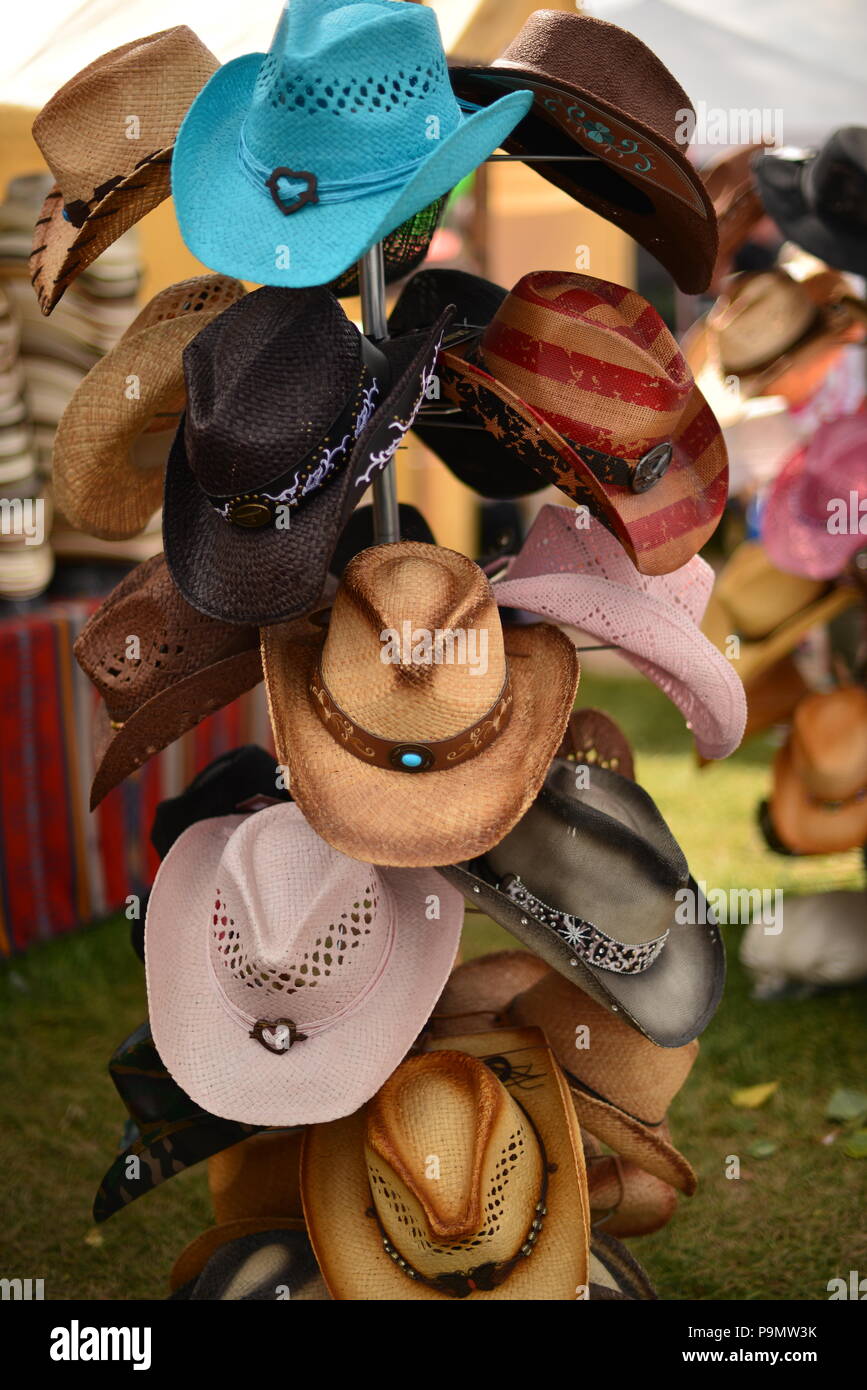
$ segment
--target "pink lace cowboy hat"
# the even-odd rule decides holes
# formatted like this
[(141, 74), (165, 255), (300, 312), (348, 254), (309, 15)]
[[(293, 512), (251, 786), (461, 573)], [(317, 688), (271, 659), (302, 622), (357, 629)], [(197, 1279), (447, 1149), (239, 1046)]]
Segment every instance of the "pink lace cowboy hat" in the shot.
[(683, 713), (703, 758), (725, 758), (739, 745), (745, 727), (746, 705), (742, 683), (730, 664), (699, 629), (713, 583), (713, 571), (699, 555), (670, 575), (652, 576), (640, 574), (615, 538), (596, 519), (563, 506), (546, 505), (540, 512), (519, 554), (511, 562), (505, 577), (492, 584), (499, 605), (525, 611), (586, 632), (603, 643), (615, 646), (632, 665), (660, 687)]
[[(420, 1032), (447, 979), (457, 951), (463, 915), (462, 897), (436, 873), (377, 869), (335, 851), (315, 833), (296, 804), (287, 803), (247, 815), (219, 817), (195, 823), (178, 840), (162, 863), (151, 893), (146, 924), (146, 962), (150, 1019), (155, 1044), (168, 1071), (192, 1100), (215, 1115), (249, 1124), (291, 1126), (329, 1121), (355, 1112), (386, 1082)], [(440, 916), (434, 921), (428, 914), (435, 898)]]
[(798, 451), (781, 471), (768, 496), (762, 520), (762, 540), (771, 559), (783, 571), (822, 581), (840, 576), (858, 550), (867, 547), (867, 412), (851, 416), (845, 416), (821, 425), (805, 448)]

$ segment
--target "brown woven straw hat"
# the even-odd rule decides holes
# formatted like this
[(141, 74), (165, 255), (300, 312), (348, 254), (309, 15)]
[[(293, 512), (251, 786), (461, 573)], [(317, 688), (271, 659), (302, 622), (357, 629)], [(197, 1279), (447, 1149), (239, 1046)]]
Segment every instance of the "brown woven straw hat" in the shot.
[(583, 1152), (568, 1091), (554, 1059), (538, 1030), (506, 1030), (438, 1041), (431, 1052), (408, 1058), (363, 1110), (342, 1121), (309, 1129), (302, 1150), (302, 1194), (311, 1242), (333, 1299), (346, 1300), (574, 1300), (588, 1280), (589, 1213)]
[(671, 1143), (666, 1121), (668, 1107), (688, 1076), (700, 1048), (697, 1039), (679, 1048), (661, 1048), (640, 1034), (552, 970), (544, 978), (512, 1002), (508, 1015), (518, 1027), (541, 1027), (568, 1081), (580, 1125), (620, 1155), (690, 1196), (696, 1189), (697, 1178), (689, 1162)]
[(867, 690), (854, 686), (809, 695), (797, 705), (788, 741), (776, 754), (769, 811), (776, 838), (790, 851), (801, 854), (821, 854), (841, 852), (867, 844)]
[(218, 1224), (245, 1219), (302, 1217), (299, 1171), (302, 1131), (269, 1130), (252, 1136), (208, 1158), (208, 1180), (215, 1220)]
[(549, 972), (546, 963), (529, 951), (507, 950), (481, 956), (458, 965), (453, 971), (429, 1021), (430, 1036), (436, 1037), (489, 1031), (501, 1023), (503, 1014), (516, 995), (528, 989)]
[[(96, 771), (91, 791), (91, 809), (139, 766), (206, 717), (258, 683), (262, 676), (257, 629), (219, 623), (193, 610), (174, 587), (162, 554), (136, 567), (120, 582), (90, 619), (75, 642), (74, 651), (78, 663), (103, 697), (97, 713), (93, 740)], [(138, 638), (138, 649), (130, 647), (130, 637)]]
[(629, 1238), (653, 1233), (667, 1225), (677, 1210), (678, 1194), (671, 1185), (618, 1154), (606, 1153), (590, 1133), (584, 1129), (582, 1136), (584, 1144), (591, 1215), (594, 1230), (601, 1229), (619, 1238)]
[(128, 539), (142, 531), (162, 503), (165, 464), (184, 405), (183, 350), (199, 331), (246, 292), (241, 282), (221, 275), (204, 275), (169, 286), (154, 297), (125, 332), (115, 347), (92, 368), (75, 392), (60, 421), (54, 443), (53, 470), (56, 503), (69, 522), (86, 533), (110, 540)]
[(580, 674), (573, 644), (558, 630), (545, 624), (503, 630), (491, 585), (477, 564), (453, 551), (414, 541), (366, 549), (349, 563), (335, 597), (327, 634), (300, 640), (280, 626), (263, 630), (261, 652), (278, 759), (289, 767), (292, 794), (313, 826), (333, 847), (366, 862), (404, 867), (430, 867), (489, 850), (516, 822), (535, 796), (564, 732)]
[(177, 133), (191, 102), (219, 66), (218, 60), (189, 28), (182, 25), (133, 41), (101, 56), (61, 87), (35, 119), (32, 132), (55, 179), (35, 227), (30, 275), (43, 313), (49, 315), (71, 281), (117, 239), (169, 196), (171, 155)]

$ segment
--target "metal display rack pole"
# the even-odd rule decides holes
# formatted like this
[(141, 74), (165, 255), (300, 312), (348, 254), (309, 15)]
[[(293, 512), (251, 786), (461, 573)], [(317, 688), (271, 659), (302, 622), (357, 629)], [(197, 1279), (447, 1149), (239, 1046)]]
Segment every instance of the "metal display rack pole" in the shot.
[[(384, 256), (382, 244), (378, 243), (367, 252), (358, 264), (360, 293), (362, 308), (362, 325), (364, 333), (378, 342), (388, 336), (386, 310)], [(393, 457), (373, 480), (373, 535), (375, 544), (393, 543), (400, 540), (400, 528), (397, 496), (396, 461)]]

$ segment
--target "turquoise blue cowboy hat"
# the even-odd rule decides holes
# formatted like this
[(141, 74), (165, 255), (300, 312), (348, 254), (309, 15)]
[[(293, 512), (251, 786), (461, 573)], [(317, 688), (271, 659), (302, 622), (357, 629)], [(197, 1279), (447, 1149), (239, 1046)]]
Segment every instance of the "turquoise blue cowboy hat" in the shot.
[(196, 98), (179, 131), (172, 162), (172, 190), (181, 233), (190, 250), (206, 265), (261, 284), (303, 288), (330, 282), (400, 224), (452, 188), (498, 147), (533, 105), (530, 91), (512, 92), (477, 114), (464, 116), (452, 91), (435, 14), (427, 8), (400, 0), (292, 0), (282, 13), (269, 54), (248, 54), (221, 67)]

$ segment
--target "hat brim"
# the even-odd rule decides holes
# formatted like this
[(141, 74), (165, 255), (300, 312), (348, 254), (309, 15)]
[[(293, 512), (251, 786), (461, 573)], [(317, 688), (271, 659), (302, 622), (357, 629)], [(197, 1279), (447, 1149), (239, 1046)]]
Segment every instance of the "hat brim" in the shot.
[(850, 233), (826, 221), (808, 208), (803, 192), (803, 177), (805, 169), (817, 157), (813, 154), (802, 160), (766, 155), (755, 158), (753, 169), (765, 210), (781, 230), (786, 238), (835, 269), (867, 276), (867, 245), (863, 233)]
[[(97, 362), (78, 387), (59, 422), (53, 448), (53, 478), (57, 505), (67, 520), (77, 528), (104, 540), (125, 540), (140, 533), (162, 504), (164, 467), (183, 406), (185, 391), (182, 353), (190, 341), (227, 306), (227, 299), (220, 295), (196, 312), (183, 313), (123, 338), (111, 352)], [(139, 466), (133, 454), (133, 446), (155, 423), (161, 427), (155, 431), (158, 459), (148, 458), (146, 467)], [(133, 376), (138, 390), (132, 400), (125, 389)]]
[[(539, 491), (548, 483), (503, 449), (498, 439), (454, 407), (446, 415), (439, 406), (428, 409), (423, 406), (412, 429), (424, 445), (437, 455), (459, 480), (485, 497), (493, 500), (512, 499)], [(455, 306), (454, 322), (458, 333), (462, 324), (483, 325), (489, 323), (507, 295), (506, 291), (488, 280), (465, 272), (433, 269), (419, 271), (404, 287), (389, 317), (390, 331), (397, 333), (418, 325), (433, 322), (449, 303)]]
[(574, 701), (580, 671), (573, 645), (557, 628), (543, 624), (502, 630), (514, 701), (509, 722), (483, 752), (456, 767), (413, 775), (365, 764), (336, 741), (316, 715), (308, 689), (326, 639), (289, 640), (270, 629), (262, 633), (262, 655), (272, 726), (279, 758), (289, 766), (291, 793), (313, 827), (335, 848), (363, 862), (422, 868), (485, 852), (499, 842), (532, 803), (561, 741)]
[(187, 460), (183, 421), (177, 432), (166, 467), (163, 529), (166, 560), (175, 583), (188, 602), (201, 612), (227, 622), (269, 624), (304, 615), (314, 607), (324, 589), (332, 557), (345, 523), (366, 490), (409, 430), (435, 365), (441, 339), (450, 316), (447, 310), (433, 325), (418, 333), (382, 341), (379, 346), (391, 364), (392, 385), (359, 437), (345, 466), (292, 511), (288, 527), (269, 525), (256, 529), (241, 528), (224, 519), (208, 500)]
[(517, 995), (529, 989), (548, 973), (548, 966), (532, 952), (520, 950), (505, 950), (484, 955), (459, 964), (453, 971), (431, 1015), (429, 1023), (433, 1036), (438, 1037), (456, 1032), (487, 1031), (496, 1026), (500, 1016)]
[[(181, 232), (188, 247), (205, 264), (259, 284), (292, 287), (318, 286), (334, 280), (379, 240), (468, 176), (499, 146), (531, 104), (529, 93), (514, 92), (487, 110), (462, 121), (454, 131), (432, 144), (430, 155), (402, 187), (356, 198), (350, 203), (307, 203), (289, 218), (280, 211), (264, 186), (257, 190), (238, 161), (238, 137), (251, 104), (264, 53), (241, 56), (219, 68), (194, 101), (178, 133), (172, 165), (172, 189)], [(280, 247), (288, 247), (287, 265), (281, 266)]]
[[(244, 821), (243, 815), (199, 821), (181, 835), (159, 869), (150, 896), (146, 921), (145, 948), (150, 1018), (154, 1042), (167, 1070), (189, 1097), (212, 1114), (255, 1125), (292, 1126), (330, 1121), (359, 1109), (388, 1078), (418, 1036), (451, 970), (459, 945), (464, 908), (458, 894), (442, 895), (442, 880), (434, 873), (381, 872), (399, 922), (388, 962), (377, 985), (363, 1005), (340, 1022), (282, 1054), (273, 1054), (250, 1038), (246, 1030), (228, 1017), (213, 986), (206, 947), (216, 872), (229, 835)], [(434, 932), (425, 913), (429, 895), (437, 894), (441, 913)], [(260, 815), (302, 813), (289, 805), (255, 813)], [(292, 837), (287, 834), (286, 853), (292, 855)], [(400, 1009), (386, 1007), (388, 1001), (400, 1000)]]
[(288, 1238), (286, 1242), (299, 1262), (298, 1279), (290, 1276), (288, 1296), (294, 1301), (327, 1300), (331, 1297), (318, 1271), (312, 1272), (311, 1267), (315, 1262), (307, 1237), (303, 1219), (272, 1216), (270, 1217), (242, 1218), (222, 1223), (207, 1229), (186, 1246), (174, 1263), (170, 1276), (170, 1286), (173, 1297), (180, 1299), (204, 1296), (193, 1292), (195, 1284), (216, 1252), (235, 1241), (253, 1235), (274, 1232), (285, 1233)]
[(584, 1089), (578, 1081), (567, 1074), (577, 1117), (581, 1127), (619, 1154), (688, 1196), (693, 1195), (697, 1188), (697, 1177), (691, 1165), (669, 1140), (665, 1123), (655, 1126), (649, 1126), (620, 1110), (612, 1104)]
[(592, 1232), (590, 1252), (590, 1299), (599, 1298), (611, 1299), (615, 1297), (646, 1301), (656, 1301), (658, 1296), (646, 1272), (620, 1240), (597, 1228)]
[[(503, 145), (510, 153), (533, 156), (533, 169), (582, 204), (627, 232), (667, 269), (683, 292), (693, 294), (706, 290), (716, 261), (718, 242), (716, 215), (701, 179), (681, 146), (584, 88), (556, 81), (534, 63), (516, 64), (497, 59), (491, 66), (453, 65), (449, 72), (457, 97), (485, 105), (516, 89), (530, 89), (534, 95), (534, 105)], [(545, 156), (573, 153), (576, 144), (596, 159), (593, 163), (546, 162)]]
[(771, 560), (782, 570), (818, 580), (828, 580), (838, 577), (864, 543), (864, 536), (857, 531), (830, 532), (828, 513), (819, 521), (810, 521), (812, 506), (808, 495), (809, 483), (805, 476), (807, 449), (803, 447), (791, 457), (771, 487), (762, 512), (761, 540)]
[[(472, 1292), (464, 1302), (503, 1300), (576, 1300), (576, 1290), (588, 1282), (589, 1209), (583, 1151), (568, 1089), (551, 1052), (538, 1029), (501, 1029), (490, 1033), (440, 1038), (428, 1046), (429, 1051), (454, 1050), (497, 1063), (494, 1074), (527, 1111), (544, 1145), (549, 1172), (545, 1222), (531, 1259), (520, 1261), (506, 1280), (496, 1290)], [(332, 1297), (339, 1300), (452, 1301), (448, 1296), (408, 1278), (385, 1251), (376, 1221), (368, 1214), (372, 1201), (364, 1150), (365, 1116), (362, 1111), (336, 1124), (311, 1128), (305, 1136), (301, 1161), (302, 1195), (311, 1243)]]
[[(809, 631), (826, 625), (841, 613), (858, 602), (858, 594), (856, 588), (841, 585), (824, 595), (778, 626), (768, 637), (755, 641), (741, 640), (739, 656), (735, 665), (749, 701), (750, 685), (784, 657), (794, 651)], [(723, 643), (731, 631), (731, 623), (724, 605), (716, 593), (712, 592), (702, 623), (702, 630), (716, 646), (719, 638)]]
[[(533, 578), (504, 579), (493, 583), (494, 593), (500, 605), (533, 613), (546, 620), (566, 624), (607, 642), (611, 640), (610, 612), (633, 613), (636, 619), (626, 639), (621, 637), (616, 648), (622, 657), (662, 689), (682, 713), (693, 734), (700, 753), (707, 758), (725, 758), (740, 744), (746, 721), (746, 702), (741, 682), (732, 665), (682, 610), (642, 590), (587, 576), (555, 573)], [(600, 615), (606, 615), (607, 622), (600, 622)], [(662, 664), (668, 654), (669, 664)]]
[[(159, 1131), (137, 1139), (115, 1158), (104, 1175), (93, 1204), (94, 1223), (100, 1224), (120, 1210), (174, 1176), (257, 1133), (263, 1127), (245, 1125), (208, 1114), (190, 1102), (188, 1115), (164, 1124)], [(137, 1178), (130, 1178), (130, 1159), (136, 1159)]]
[(727, 452), (720, 427), (697, 385), (693, 387), (671, 439), (672, 459), (666, 471), (652, 488), (642, 493), (599, 479), (562, 436), (514, 392), (475, 363), (452, 351), (443, 351), (439, 368), (443, 392), (470, 418), (495, 431), (501, 446), (518, 454), (532, 479), (534, 472), (588, 509), (618, 538), (639, 572), (650, 575), (670, 573), (689, 561), (714, 533), (724, 509), (728, 491)]
[[(672, 922), (666, 944), (654, 964), (639, 974), (628, 976), (595, 968), (576, 957), (560, 936), (496, 888), (493, 875), (480, 857), (477, 861), (440, 867), (440, 873), (468, 899), (561, 974), (611, 1011), (617, 1012), (642, 1034), (662, 1047), (681, 1047), (703, 1032), (718, 1007), (725, 980), (725, 955), (723, 941), (711, 909), (692, 877), (688, 882), (697, 904), (705, 906), (708, 922), (703, 926)], [(576, 904), (576, 913), (580, 916), (580, 904)]]
[(65, 218), (63, 194), (57, 184), (47, 195), (35, 227), (31, 260), (31, 279), (43, 315), (50, 314), (72, 281), (127, 231), (167, 198), (171, 193), (170, 170), (172, 147), (167, 146), (154, 153), (145, 164), (125, 177), (92, 208), (84, 225), (78, 229)]
[(90, 810), (94, 810), (109, 792), (150, 758), (193, 728), (206, 717), (251, 689), (263, 679), (260, 651), (255, 646), (203, 668), (150, 698), (117, 729), (113, 729), (105, 705), (101, 702), (96, 712), (93, 744), (96, 758), (96, 771), (91, 789)]
[(768, 807), (773, 834), (790, 853), (802, 855), (817, 855), (837, 853), (859, 848), (867, 842), (867, 797), (842, 805), (826, 806), (812, 801), (796, 769), (790, 743), (778, 749), (773, 768), (773, 787)]

